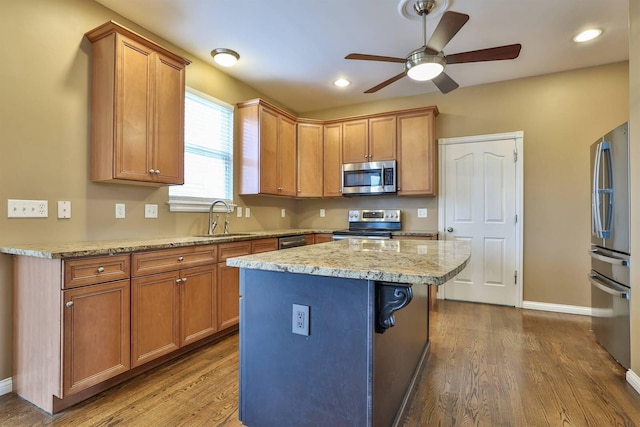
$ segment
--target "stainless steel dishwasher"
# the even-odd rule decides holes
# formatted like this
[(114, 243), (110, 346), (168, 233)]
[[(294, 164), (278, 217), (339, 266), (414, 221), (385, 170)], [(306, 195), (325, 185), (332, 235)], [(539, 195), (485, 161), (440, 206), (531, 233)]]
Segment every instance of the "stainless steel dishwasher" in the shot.
[(278, 238), (278, 250), (302, 246), (306, 245), (306, 239), (304, 235), (294, 235), (288, 236)]

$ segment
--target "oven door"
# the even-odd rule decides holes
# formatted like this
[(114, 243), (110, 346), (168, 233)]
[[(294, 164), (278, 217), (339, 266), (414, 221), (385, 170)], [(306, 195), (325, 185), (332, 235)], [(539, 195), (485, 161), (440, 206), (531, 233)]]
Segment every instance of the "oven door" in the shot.
[(342, 194), (346, 196), (353, 195), (364, 195), (396, 193), (395, 172), (395, 161), (385, 161), (382, 162), (351, 163), (342, 165)]

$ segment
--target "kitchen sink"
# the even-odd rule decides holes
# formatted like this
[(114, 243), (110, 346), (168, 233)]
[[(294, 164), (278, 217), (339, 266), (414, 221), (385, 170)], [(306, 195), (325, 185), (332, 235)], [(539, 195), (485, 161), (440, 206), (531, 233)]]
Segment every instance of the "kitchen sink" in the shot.
[(252, 233), (230, 233), (226, 234), (217, 234), (213, 235), (205, 234), (196, 235), (193, 237), (212, 237), (210, 238), (216, 237), (214, 238), (223, 237), (230, 237), (247, 236), (251, 236), (254, 234)]

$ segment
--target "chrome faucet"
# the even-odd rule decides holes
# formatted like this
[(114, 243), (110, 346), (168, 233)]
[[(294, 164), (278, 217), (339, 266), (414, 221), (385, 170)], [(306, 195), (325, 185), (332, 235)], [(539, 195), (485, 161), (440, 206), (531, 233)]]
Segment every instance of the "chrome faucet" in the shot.
[(224, 225), (224, 229), (223, 233), (228, 235), (229, 229), (229, 216), (231, 209), (227, 202), (221, 199), (216, 199), (218, 200), (213, 201), (210, 207), (209, 212), (209, 229), (208, 234), (213, 235), (218, 223), (219, 215), (220, 214), (216, 214), (216, 218), (213, 222), (213, 210), (216, 204), (221, 203), (226, 207), (226, 216)]

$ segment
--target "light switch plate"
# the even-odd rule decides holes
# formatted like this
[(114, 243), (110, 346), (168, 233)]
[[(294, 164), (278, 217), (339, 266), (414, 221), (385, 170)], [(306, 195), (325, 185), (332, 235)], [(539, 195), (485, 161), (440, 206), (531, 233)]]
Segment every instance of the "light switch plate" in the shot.
[(58, 201), (58, 211), (57, 215), (58, 219), (67, 219), (71, 218), (71, 202), (69, 201)]
[(245, 209), (245, 217), (248, 218), (250, 217), (250, 209), (251, 208), (247, 207)]
[(281, 209), (281, 217), (284, 218), (285, 218), (286, 214), (286, 209), (282, 208), (284, 209)]
[(320, 209), (320, 217), (324, 218), (326, 213), (325, 210), (326, 209)]
[(237, 216), (238, 218), (242, 218), (243, 214), (243, 210), (241, 206), (237, 206), (236, 208), (237, 212)]

